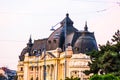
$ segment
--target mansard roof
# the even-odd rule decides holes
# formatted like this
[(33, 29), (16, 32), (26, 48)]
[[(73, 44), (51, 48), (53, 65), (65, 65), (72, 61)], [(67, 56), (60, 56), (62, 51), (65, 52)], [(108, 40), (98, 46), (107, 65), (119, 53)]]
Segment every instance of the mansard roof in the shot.
[[(78, 31), (73, 25), (73, 21), (69, 18), (69, 14), (66, 14), (66, 17), (60, 22), (61, 26), (57, 29), (49, 36), (48, 41), (49, 48), (46, 49), (51, 50), (49, 49), (53, 50), (56, 49), (58, 47), (63, 48), (64, 46), (65, 38), (67, 41), (66, 45), (67, 44), (69, 44), (67, 43), (72, 44), (71, 41), (72, 43), (72, 39), (74, 32)], [(66, 33), (66, 39), (65, 36), (65, 31)]]
[[(47, 51), (51, 50), (55, 50), (57, 48), (61, 48), (63, 52), (65, 49), (65, 39), (66, 41), (66, 45), (71, 45), (73, 48), (74, 54), (79, 53), (85, 53), (93, 50), (93, 49), (97, 50), (97, 45), (95, 37), (93, 32), (89, 32), (88, 30), (87, 21), (85, 24), (84, 30), (82, 31), (77, 30), (73, 25), (74, 22), (70, 19), (69, 14), (66, 14), (66, 17), (59, 23), (61, 24), (60, 27), (53, 31), (48, 38), (43, 39), (35, 40), (33, 44), (32, 41), (31, 36), (27, 45), (27, 47), (25, 47), (21, 53), (20, 58), (19, 56), (20, 60), (24, 60), (24, 56), (28, 51), (29, 55), (30, 56), (34, 56), (36, 52), (37, 53), (42, 54), (43, 50), (46, 49)], [(66, 35), (65, 37), (65, 33), (66, 31)]]
[(89, 32), (88, 30), (87, 23), (85, 23), (84, 31), (81, 31), (76, 34), (79, 34), (77, 38), (79, 39), (76, 39), (74, 46), (74, 52), (77, 53), (85, 53), (89, 52), (93, 50), (97, 50), (98, 49), (97, 46), (96, 40), (94, 34), (94, 32)]

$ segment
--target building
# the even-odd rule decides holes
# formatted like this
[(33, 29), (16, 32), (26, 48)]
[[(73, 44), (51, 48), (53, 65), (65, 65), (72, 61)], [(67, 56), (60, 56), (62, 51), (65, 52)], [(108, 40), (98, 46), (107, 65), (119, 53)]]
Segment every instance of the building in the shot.
[(89, 32), (88, 30), (87, 21), (85, 24), (84, 30), (80, 31), (76, 29), (73, 25), (73, 21), (69, 18), (69, 14), (66, 14), (66, 17), (60, 22), (61, 26), (52, 32), (48, 38), (35, 40), (32, 44), (32, 42), (31, 36), (28, 43), (27, 44), (27, 45), (22, 51), (19, 57), (18, 68), (17, 74), (18, 76), (18, 80), (64, 80), (66, 76), (67, 77), (72, 77), (70, 76), (76, 77), (80, 77), (81, 79), (82, 80), (86, 80), (90, 77), (88, 76), (86, 76), (83, 72), (84, 70), (88, 70), (89, 68), (87, 65), (90, 60), (89, 56), (86, 55), (86, 53), (91, 51), (94, 50), (98, 50), (96, 40), (94, 34), (94, 32)]
[(15, 79), (16, 77), (16, 71), (15, 70), (11, 70), (6, 67), (1, 67), (0, 70), (0, 80), (17, 80)]

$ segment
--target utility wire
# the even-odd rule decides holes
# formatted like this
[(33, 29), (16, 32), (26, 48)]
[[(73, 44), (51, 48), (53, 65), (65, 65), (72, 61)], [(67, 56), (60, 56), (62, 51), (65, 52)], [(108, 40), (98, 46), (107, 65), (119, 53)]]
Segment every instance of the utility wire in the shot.
[[(101, 3), (117, 3), (118, 2), (119, 4), (120, 1), (113, 1), (115, 2), (107, 0), (106, 1), (104, 0), (104, 1), (92, 0), (83, 0), (87, 2), (88, 2)], [(78, 1), (80, 0), (76, 0)]]
[(23, 41), (11, 40), (0, 40), (0, 42), (25, 42), (27, 41)]

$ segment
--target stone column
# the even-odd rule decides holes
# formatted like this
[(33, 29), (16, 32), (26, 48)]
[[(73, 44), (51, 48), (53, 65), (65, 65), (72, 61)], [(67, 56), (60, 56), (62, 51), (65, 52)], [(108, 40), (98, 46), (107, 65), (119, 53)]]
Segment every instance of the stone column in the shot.
[(36, 78), (36, 68), (35, 70), (36, 67), (34, 65), (33, 70), (33, 80), (37, 79)]
[(28, 72), (29, 76), (28, 74), (28, 80), (30, 80), (30, 67), (28, 67)]
[(36, 69), (36, 80), (39, 80), (39, 66), (37, 64)]
[(49, 80), (52, 80), (52, 65), (50, 65), (50, 76)]
[(52, 71), (51, 69), (52, 75), (51, 73), (52, 77), (52, 80), (55, 80), (55, 68), (53, 64), (52, 66)]
[(44, 66), (41, 66), (41, 75), (40, 80), (43, 80), (44, 79), (43, 75), (44, 77)]
[(58, 66), (57, 62), (56, 62), (54, 70), (55, 70), (55, 80), (58, 80)]
[(64, 71), (65, 73), (64, 68), (64, 62), (62, 65), (62, 79), (64, 80)]
[(41, 66), (39, 66), (39, 69), (38, 78), (39, 76), (38, 80), (41, 80)]
[(58, 76), (59, 74), (59, 80), (62, 79), (63, 79), (63, 66), (64, 65), (60, 64), (59, 71)]
[(57, 73), (58, 77), (57, 75), (57, 80), (60, 80), (61, 78), (61, 65), (58, 59), (57, 61)]
[(29, 64), (28, 60), (29, 62), (29, 57), (28, 53), (25, 54), (24, 65), (24, 80), (28, 80), (28, 74), (29, 76), (28, 71), (28, 67), (29, 69), (28, 62)]
[(48, 71), (48, 65), (46, 65), (46, 80), (48, 80), (49, 76)]

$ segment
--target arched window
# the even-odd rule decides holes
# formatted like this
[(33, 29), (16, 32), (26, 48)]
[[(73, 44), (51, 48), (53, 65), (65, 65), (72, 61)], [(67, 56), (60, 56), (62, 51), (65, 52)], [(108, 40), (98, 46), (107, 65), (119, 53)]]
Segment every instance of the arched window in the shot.
[(72, 72), (71, 70), (70, 75), (74, 77), (79, 77), (79, 71), (77, 70), (73, 71)]
[(33, 80), (33, 78), (32, 76), (30, 80)]
[(79, 48), (77, 47), (74, 49), (77, 51), (79, 51)]
[(37, 50), (35, 48), (33, 51), (33, 54), (36, 54), (37, 52)]
[(32, 67), (31, 65), (30, 70), (33, 71), (33, 66)]
[(36, 77), (36, 80), (38, 80), (38, 77)]
[(23, 71), (23, 67), (22, 68), (21, 66), (20, 71)]
[(39, 54), (42, 52), (40, 48), (38, 51)]

